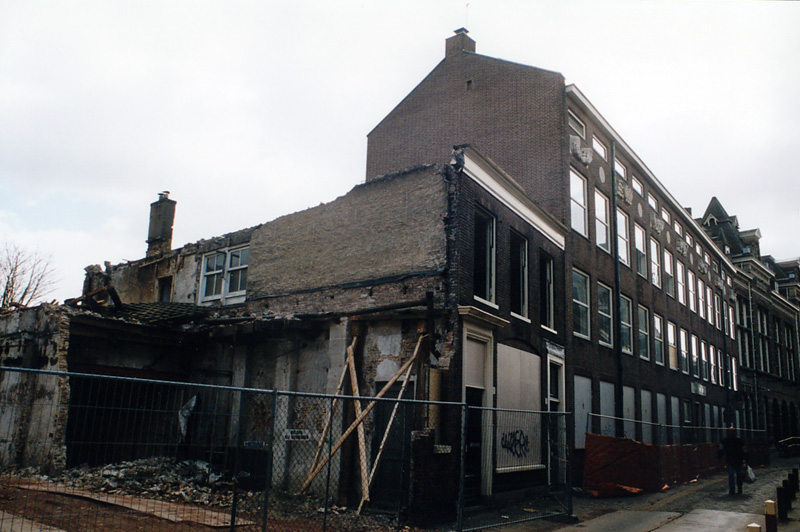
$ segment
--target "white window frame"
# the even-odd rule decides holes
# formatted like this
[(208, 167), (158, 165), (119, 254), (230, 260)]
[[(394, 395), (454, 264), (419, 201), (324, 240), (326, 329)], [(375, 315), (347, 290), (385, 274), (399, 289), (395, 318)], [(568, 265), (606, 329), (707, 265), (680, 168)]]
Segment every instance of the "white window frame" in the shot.
[(649, 310), (645, 307), (641, 305), (638, 305), (637, 317), (638, 341), (638, 351), (640, 359), (650, 360), (650, 335)]
[[(486, 240), (485, 245), (486, 247), (484, 256), (478, 257), (478, 249), (473, 249), (473, 278), (478, 274), (477, 266), (479, 259), (483, 263), (485, 270), (481, 284), (486, 296), (474, 292), (478, 279), (473, 279), (473, 298), (476, 300), (496, 308), (495, 298), (496, 286), (496, 218), (489, 212), (477, 206), (474, 213), (475, 218), (473, 224), (476, 225), (479, 218), (483, 219), (488, 222), (486, 232), (482, 235)], [(474, 235), (473, 245), (477, 242), (478, 234)]]
[(679, 364), (683, 373), (688, 374), (690, 373), (689, 366), (689, 332), (682, 328), (679, 331), (679, 351), (680, 357)]
[(705, 290), (705, 284), (702, 279), (701, 280), (698, 275), (697, 282), (697, 312), (700, 318), (704, 319), (706, 318), (705, 311), (706, 313)]
[(545, 329), (555, 332), (554, 275), (554, 261), (552, 257), (540, 252), (540, 292), (540, 298), (542, 298), (543, 308), (541, 311), (540, 324)]
[(586, 129), (584, 124), (572, 111), (568, 109), (568, 124), (570, 128), (578, 134), (581, 138), (585, 139)]
[(611, 238), (610, 203), (609, 199), (599, 190), (595, 190), (595, 238), (597, 246), (611, 254)]
[(619, 339), (621, 351), (627, 354), (633, 354), (633, 340), (632, 333), (633, 329), (632, 324), (632, 314), (633, 304), (631, 299), (621, 294), (620, 299), (620, 307), (619, 311), (620, 317), (620, 337)]
[(667, 324), (667, 363), (670, 369), (676, 371), (680, 371), (680, 354), (678, 346), (678, 328), (676, 324), (668, 321)]
[(706, 285), (706, 296), (707, 314), (706, 316), (709, 324), (714, 325), (714, 308), (713, 291), (711, 285)]
[(664, 277), (663, 281), (664, 289), (668, 296), (674, 297), (675, 287), (675, 282), (673, 268), (673, 256), (664, 246), (663, 253), (663, 265)]
[(687, 296), (689, 309), (693, 312), (697, 313), (696, 289), (695, 280), (696, 280), (694, 272), (690, 269), (687, 269)]
[[(597, 301), (598, 317), (598, 344), (613, 348), (614, 336), (614, 321), (613, 317), (614, 313), (613, 290), (602, 283), (598, 283), (598, 297)], [(607, 302), (607, 309), (603, 309), (602, 306), (604, 299), (603, 294)], [(603, 332), (607, 327), (607, 340), (603, 340)]]
[(614, 170), (620, 178), (627, 181), (627, 169), (625, 165), (618, 159), (620, 158), (615, 158), (614, 165)]
[[(228, 248), (223, 248), (204, 254), (202, 258), (201, 286), (198, 292), (198, 305), (208, 305), (218, 303), (222, 305), (242, 303), (246, 297), (246, 278), (249, 261), (249, 246), (237, 246)], [(232, 275), (244, 271), (245, 281), (244, 279), (245, 288), (238, 290), (230, 290)], [(220, 284), (218, 292), (207, 295), (209, 278), (213, 275)], [(222, 258), (222, 269), (209, 270), (209, 260), (213, 257)], [(241, 252), (245, 252), (245, 263), (232, 265), (232, 259), (237, 256), (241, 257)]]
[(709, 347), (710, 375), (710, 382), (713, 384), (717, 384), (717, 351), (714, 345), (710, 343)]
[(693, 377), (698, 378), (700, 377), (700, 364), (699, 339), (697, 335), (693, 334), (692, 333), (690, 341), (691, 350), (690, 351), (690, 355), (691, 373)]
[(651, 237), (650, 240), (650, 267), (651, 281), (653, 285), (659, 288), (662, 288), (661, 257), (661, 252), (660, 243), (655, 239)]
[[(572, 284), (573, 322), (573, 335), (587, 339), (591, 338), (591, 318), (590, 308), (591, 302), (590, 279), (588, 275), (576, 269), (572, 269)], [(574, 326), (576, 320), (575, 315), (577, 308), (578, 307), (582, 310), (585, 317), (585, 332), (577, 330)], [(576, 298), (576, 277), (581, 280), (582, 287), (583, 287), (586, 299), (585, 301)]]
[(624, 265), (630, 266), (630, 244), (629, 221), (627, 214), (618, 208), (617, 213), (617, 241), (619, 260)]
[(685, 265), (679, 259), (676, 263), (676, 283), (677, 299), (679, 303), (685, 306), (686, 304), (686, 296)]
[(598, 153), (603, 160), (607, 160), (607, 148), (603, 142), (599, 140), (596, 136), (592, 136), (592, 147), (595, 152)]
[(648, 193), (648, 197), (647, 198), (648, 204), (654, 211), (658, 212), (658, 201), (655, 196), (651, 193)]
[[(510, 242), (512, 246), (516, 244), (520, 244), (519, 257), (520, 263), (516, 266), (519, 270), (520, 277), (519, 281), (520, 285), (520, 294), (515, 294), (511, 293), (510, 298), (516, 301), (520, 308), (519, 312), (510, 311), (511, 315), (524, 320), (528, 322), (529, 312), (528, 258), (528, 239), (516, 231), (511, 231)], [(510, 263), (510, 275), (515, 274), (514, 265)]]
[(700, 361), (701, 365), (700, 369), (701, 371), (701, 378), (705, 381), (709, 381), (709, 371), (708, 350), (708, 346), (707, 341), (703, 340), (700, 345), (701, 351)]
[(647, 241), (647, 237), (645, 229), (638, 224), (634, 224), (634, 245), (636, 256), (636, 268), (638, 274), (647, 279), (648, 277)]
[(665, 330), (665, 323), (663, 317), (654, 313), (653, 316), (653, 360), (657, 365), (664, 366), (666, 357)]
[(662, 206), (661, 213), (661, 217), (662, 219), (665, 223), (668, 228), (671, 224), (671, 216), (669, 212), (663, 207)]
[[(571, 205), (570, 216), (572, 229), (583, 236), (588, 238), (588, 204), (587, 199), (588, 195), (588, 191), (587, 179), (573, 169), (570, 169), (570, 199)], [(582, 220), (576, 219), (576, 213), (580, 213)], [(580, 184), (580, 190), (576, 189)]]
[(642, 183), (635, 176), (631, 176), (631, 184), (633, 189), (638, 195), (643, 197), (644, 195), (644, 191)]

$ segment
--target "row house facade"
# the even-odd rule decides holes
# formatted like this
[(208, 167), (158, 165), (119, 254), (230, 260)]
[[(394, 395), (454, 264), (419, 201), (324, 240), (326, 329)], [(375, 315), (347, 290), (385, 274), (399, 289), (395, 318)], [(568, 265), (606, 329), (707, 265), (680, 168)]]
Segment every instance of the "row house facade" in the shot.
[(765, 432), (769, 441), (778, 444), (786, 438), (798, 435), (798, 412), (797, 392), (800, 382), (798, 372), (798, 331), (800, 315), (800, 294), (797, 290), (798, 282), (798, 260), (777, 261), (770, 256), (761, 254), (760, 242), (761, 234), (759, 229), (741, 230), (737, 216), (730, 216), (716, 196), (710, 202), (703, 216), (698, 220), (717, 245), (737, 267), (737, 274), (734, 279), (736, 341), (740, 357), (740, 393), (737, 397), (744, 427)]
[[(569, 228), (565, 252), (566, 387), (567, 409), (575, 414), (571, 445), (580, 459), (586, 432), (623, 436), (654, 443), (681, 443), (689, 441), (716, 441), (721, 426), (756, 427), (741, 387), (743, 364), (753, 364), (748, 349), (743, 362), (738, 326), (742, 280), (752, 274), (706, 232), (703, 221), (694, 219), (576, 86), (566, 84), (561, 74), (477, 54), (475, 43), (462, 28), (446, 41), (445, 57), (368, 135), (367, 180), (391, 169), (430, 159), (450, 144), (471, 143), (509, 172), (535, 201)], [(765, 332), (773, 343), (779, 340), (781, 357), (797, 359), (796, 336), (787, 325), (781, 325), (780, 338)], [(781, 434), (796, 434), (796, 411), (770, 400), (771, 410), (787, 411)], [(783, 304), (781, 323), (789, 325), (798, 310)], [(796, 383), (781, 378), (792, 390)]]

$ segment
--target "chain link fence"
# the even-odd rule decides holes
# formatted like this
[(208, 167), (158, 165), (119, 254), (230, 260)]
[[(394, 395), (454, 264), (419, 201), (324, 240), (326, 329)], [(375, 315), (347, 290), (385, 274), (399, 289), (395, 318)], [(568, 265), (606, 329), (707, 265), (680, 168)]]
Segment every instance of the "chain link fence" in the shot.
[[(439, 530), (474, 530), (571, 512), (566, 434), (567, 414), (471, 408), (464, 404), (308, 394), (83, 374), (0, 368), (0, 529), (67, 531), (112, 530), (170, 530), (311, 531), (378, 530), (429, 525)], [(500, 511), (486, 507), (498, 494), (515, 495), (514, 502)]]

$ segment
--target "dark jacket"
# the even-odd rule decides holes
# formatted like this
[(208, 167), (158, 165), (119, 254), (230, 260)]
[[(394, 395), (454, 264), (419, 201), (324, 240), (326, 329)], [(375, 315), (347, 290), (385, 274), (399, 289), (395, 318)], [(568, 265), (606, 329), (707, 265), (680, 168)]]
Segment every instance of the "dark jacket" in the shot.
[(741, 439), (734, 435), (727, 435), (722, 441), (722, 448), (719, 453), (725, 455), (726, 464), (730, 466), (741, 466), (747, 459), (747, 451), (744, 443)]

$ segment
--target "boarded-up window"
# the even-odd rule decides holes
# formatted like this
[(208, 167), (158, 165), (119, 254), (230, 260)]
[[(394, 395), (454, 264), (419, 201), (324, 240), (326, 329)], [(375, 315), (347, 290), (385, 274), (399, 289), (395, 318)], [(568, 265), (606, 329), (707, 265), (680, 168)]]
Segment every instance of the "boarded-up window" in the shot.
[(508, 409), (497, 412), (497, 472), (521, 471), (543, 467), (541, 445), (545, 419), (541, 413), (541, 360), (538, 355), (508, 346), (497, 345), (497, 403), (499, 409)]

